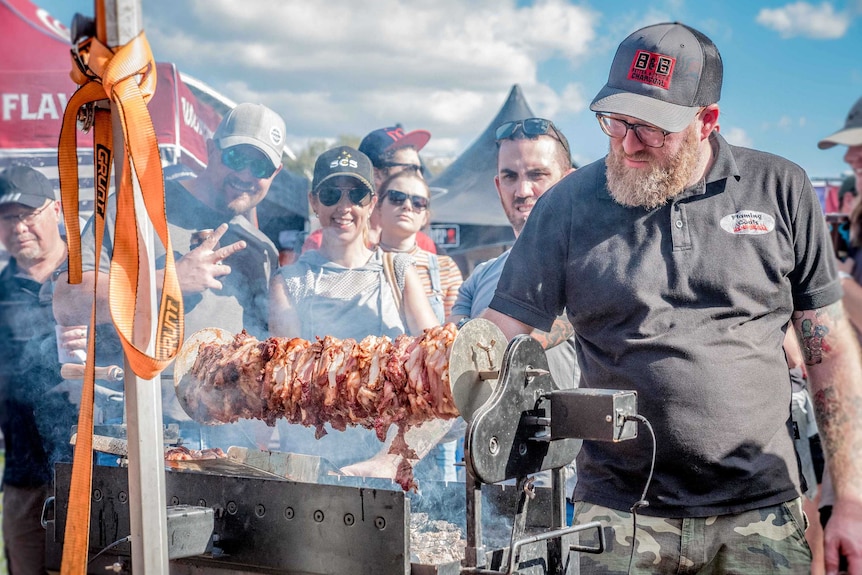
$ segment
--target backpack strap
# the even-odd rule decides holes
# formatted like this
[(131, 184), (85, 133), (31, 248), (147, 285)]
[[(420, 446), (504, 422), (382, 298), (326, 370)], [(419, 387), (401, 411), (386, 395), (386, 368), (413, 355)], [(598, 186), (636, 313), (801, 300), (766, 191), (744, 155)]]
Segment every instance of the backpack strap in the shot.
[(440, 266), (438, 256), (429, 252), (428, 255), (429, 273), (432, 291), (436, 293), (442, 293), (442, 285), (440, 275)]

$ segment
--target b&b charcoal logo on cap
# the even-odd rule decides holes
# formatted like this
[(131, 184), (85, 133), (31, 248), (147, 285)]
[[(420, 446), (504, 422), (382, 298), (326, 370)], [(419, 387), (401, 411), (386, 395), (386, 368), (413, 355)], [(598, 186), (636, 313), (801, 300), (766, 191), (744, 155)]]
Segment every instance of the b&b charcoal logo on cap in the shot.
[(668, 90), (670, 87), (672, 76), (676, 61), (673, 57), (644, 50), (638, 50), (633, 59), (627, 78), (636, 81)]

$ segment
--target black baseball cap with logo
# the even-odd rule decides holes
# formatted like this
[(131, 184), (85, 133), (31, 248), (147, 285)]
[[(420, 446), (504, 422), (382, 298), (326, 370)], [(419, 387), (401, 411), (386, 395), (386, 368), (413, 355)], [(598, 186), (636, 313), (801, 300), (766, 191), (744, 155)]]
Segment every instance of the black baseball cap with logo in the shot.
[(614, 113), (629, 116), (671, 132), (681, 132), (694, 118), (700, 108), (719, 102), (723, 77), (723, 63), (717, 48), (711, 40), (702, 33), (686, 25), (674, 22), (657, 24), (641, 28), (626, 38), (619, 46), (613, 61), (607, 82), (591, 103), (590, 108), (593, 112)]
[(347, 176), (355, 179), (368, 188), (372, 195), (374, 191), (373, 180), (374, 182), (373, 169), (370, 159), (363, 153), (349, 146), (339, 146), (323, 152), (316, 160), (314, 168), (312, 184), (312, 192), (316, 193), (319, 187), (328, 180), (338, 176)]

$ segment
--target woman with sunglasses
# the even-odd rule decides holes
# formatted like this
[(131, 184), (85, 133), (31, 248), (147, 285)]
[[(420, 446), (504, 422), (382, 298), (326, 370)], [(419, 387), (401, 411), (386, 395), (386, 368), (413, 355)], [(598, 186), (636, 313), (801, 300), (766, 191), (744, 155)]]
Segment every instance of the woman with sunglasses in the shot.
[(385, 252), (410, 254), (413, 258), (427, 297), (435, 314), (440, 322), (449, 315), (456, 300), (463, 277), (456, 263), (448, 256), (434, 254), (420, 248), (417, 243), (417, 233), (430, 222), (430, 192), (427, 183), (416, 171), (405, 170), (386, 178), (379, 187), (379, 202), (372, 215), (373, 222), (380, 230), (379, 247)]
[[(321, 249), (306, 252), (293, 264), (280, 269), (273, 278), (270, 293), (270, 332), (272, 336), (299, 337), (310, 341), (329, 335), (342, 339), (352, 338), (358, 341), (369, 335), (396, 337), (403, 333), (417, 335), (438, 323), (424, 294), (420, 279), (409, 256), (397, 254), (390, 266), (385, 265), (384, 252), (366, 247), (366, 236), (369, 217), (376, 204), (371, 163), (365, 155), (352, 148), (344, 146), (325, 151), (316, 161), (309, 202), (323, 229)], [(347, 431), (330, 433), (319, 440), (314, 440), (314, 430), (297, 425), (279, 425), (282, 448), (288, 451), (324, 456), (338, 467), (371, 456), (382, 448), (373, 431), (349, 427)]]

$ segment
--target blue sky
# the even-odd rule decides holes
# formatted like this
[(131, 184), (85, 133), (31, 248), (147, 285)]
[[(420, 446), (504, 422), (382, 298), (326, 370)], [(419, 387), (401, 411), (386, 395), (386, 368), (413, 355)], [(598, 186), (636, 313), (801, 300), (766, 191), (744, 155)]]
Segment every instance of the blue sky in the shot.
[[(291, 146), (300, 147), (310, 138), (333, 138), (341, 134), (362, 135), (375, 128), (400, 122), (408, 129), (427, 128), (434, 134), (425, 154), (452, 157), (463, 151), (493, 118), (513, 84), (519, 84), (535, 114), (553, 119), (571, 141), (575, 159), (582, 164), (603, 157), (608, 145), (587, 105), (604, 83), (616, 47), (627, 34), (644, 25), (678, 19), (706, 33), (718, 46), (726, 66), (721, 108), (721, 130), (731, 142), (780, 154), (802, 165), (812, 178), (838, 176), (847, 170), (841, 147), (821, 152), (815, 142), (841, 127), (851, 105), (862, 95), (862, 0), (819, 2), (730, 0), (722, 2), (673, 0), (644, 3), (631, 0), (600, 2), (567, 2), (563, 0), (380, 0), (368, 5), (350, 0), (311, 2), (304, 0), (186, 0), (142, 0), (145, 28), (157, 60), (175, 62), (179, 69), (205, 82), (235, 101), (259, 101), (285, 116)], [(68, 25), (74, 13), (93, 14), (93, 0), (37, 0), (37, 4)]]

